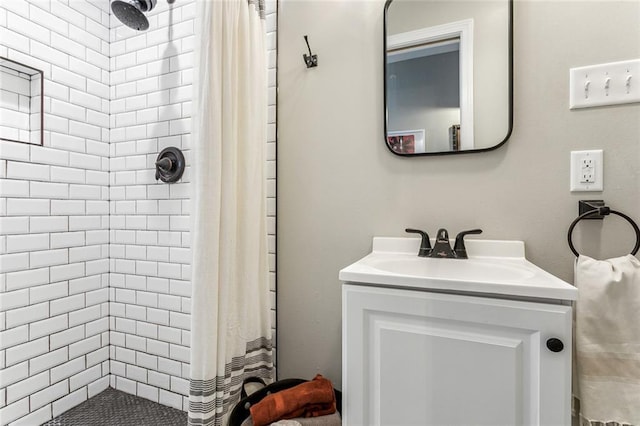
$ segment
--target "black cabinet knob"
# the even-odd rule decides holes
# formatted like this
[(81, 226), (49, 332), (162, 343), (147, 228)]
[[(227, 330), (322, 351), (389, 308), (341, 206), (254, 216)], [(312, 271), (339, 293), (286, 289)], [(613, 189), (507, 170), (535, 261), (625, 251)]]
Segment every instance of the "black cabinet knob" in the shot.
[(546, 345), (549, 350), (553, 352), (560, 352), (564, 349), (564, 345), (563, 343), (560, 339), (556, 338), (551, 338), (547, 340)]

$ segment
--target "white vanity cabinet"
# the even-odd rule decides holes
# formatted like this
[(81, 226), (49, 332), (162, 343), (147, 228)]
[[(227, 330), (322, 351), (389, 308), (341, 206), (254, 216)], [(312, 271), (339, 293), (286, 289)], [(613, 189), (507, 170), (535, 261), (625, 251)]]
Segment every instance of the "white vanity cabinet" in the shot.
[[(471, 285), (469, 281), (443, 278), (431, 279), (428, 272), (446, 262), (466, 262), (453, 259), (418, 259), (430, 266), (420, 274), (428, 275), (420, 285), (410, 280), (416, 273), (393, 273), (404, 285), (365, 268), (361, 261), (341, 271), (343, 286), (343, 424), (348, 426), (365, 425), (400, 426), (509, 425), (571, 425), (571, 364), (572, 314), (569, 301), (576, 297), (575, 289), (554, 277), (556, 285), (566, 291), (562, 295), (549, 292), (552, 297), (540, 297), (531, 280), (519, 286), (532, 288), (517, 296), (486, 291), (478, 278), (477, 292), (459, 287)], [(529, 268), (540, 279), (552, 277), (525, 260), (523, 251), (522, 262), (509, 258), (504, 262)], [(388, 260), (398, 253), (376, 253)], [(511, 277), (502, 284), (508, 287), (518, 281)], [(466, 266), (454, 264), (453, 271)], [(369, 262), (368, 266), (389, 263)]]

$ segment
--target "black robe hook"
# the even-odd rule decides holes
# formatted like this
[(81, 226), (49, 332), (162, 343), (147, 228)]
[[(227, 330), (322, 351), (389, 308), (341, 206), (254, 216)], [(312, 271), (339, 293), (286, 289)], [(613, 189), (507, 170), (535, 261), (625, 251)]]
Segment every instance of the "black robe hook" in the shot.
[(318, 59), (317, 55), (313, 54), (312, 53), (309, 44), (307, 35), (305, 35), (304, 38), (308, 48), (309, 54), (310, 55), (304, 54), (303, 53), (303, 57), (307, 68), (317, 67), (318, 63)]

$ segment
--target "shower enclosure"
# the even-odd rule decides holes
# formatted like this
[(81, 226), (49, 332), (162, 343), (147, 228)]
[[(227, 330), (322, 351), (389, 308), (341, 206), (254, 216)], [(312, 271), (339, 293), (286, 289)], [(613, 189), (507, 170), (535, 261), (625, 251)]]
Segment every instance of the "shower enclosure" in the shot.
[[(11, 141), (3, 136), (12, 124), (8, 114), (0, 113), (0, 347), (0, 424), (42, 424), (110, 387), (181, 410), (188, 409), (191, 272), (190, 232), (191, 120), (195, 0), (160, 1), (150, 0), (113, 1), (103, 0), (0, 0), (0, 56), (43, 72), (43, 145)], [(169, 146), (180, 147), (188, 164), (180, 181), (168, 184), (155, 180), (155, 163), (158, 153)], [(270, 241), (275, 240), (275, 131), (268, 142), (269, 216)], [(145, 32), (130, 28), (115, 17), (116, 2), (138, 9), (149, 25)], [(2, 113), (16, 98), (20, 109), (20, 99), (3, 77), (0, 83)], [(268, 3), (270, 52), (275, 52), (275, 1)], [(271, 271), (275, 271), (274, 243), (270, 247)], [(275, 95), (275, 78), (270, 78), (271, 94)], [(271, 130), (275, 127), (275, 114), (269, 114)], [(275, 64), (272, 60), (270, 75), (275, 76)], [(276, 96), (270, 96), (272, 110)]]

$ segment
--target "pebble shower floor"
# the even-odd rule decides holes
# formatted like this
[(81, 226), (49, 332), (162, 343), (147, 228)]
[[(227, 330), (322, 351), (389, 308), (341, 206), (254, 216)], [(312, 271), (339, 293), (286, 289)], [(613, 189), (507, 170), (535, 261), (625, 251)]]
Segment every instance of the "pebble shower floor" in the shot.
[(43, 426), (167, 426), (182, 426), (187, 424), (187, 413), (182, 411), (159, 404), (152, 401), (119, 391), (109, 388), (74, 408), (47, 422)]

